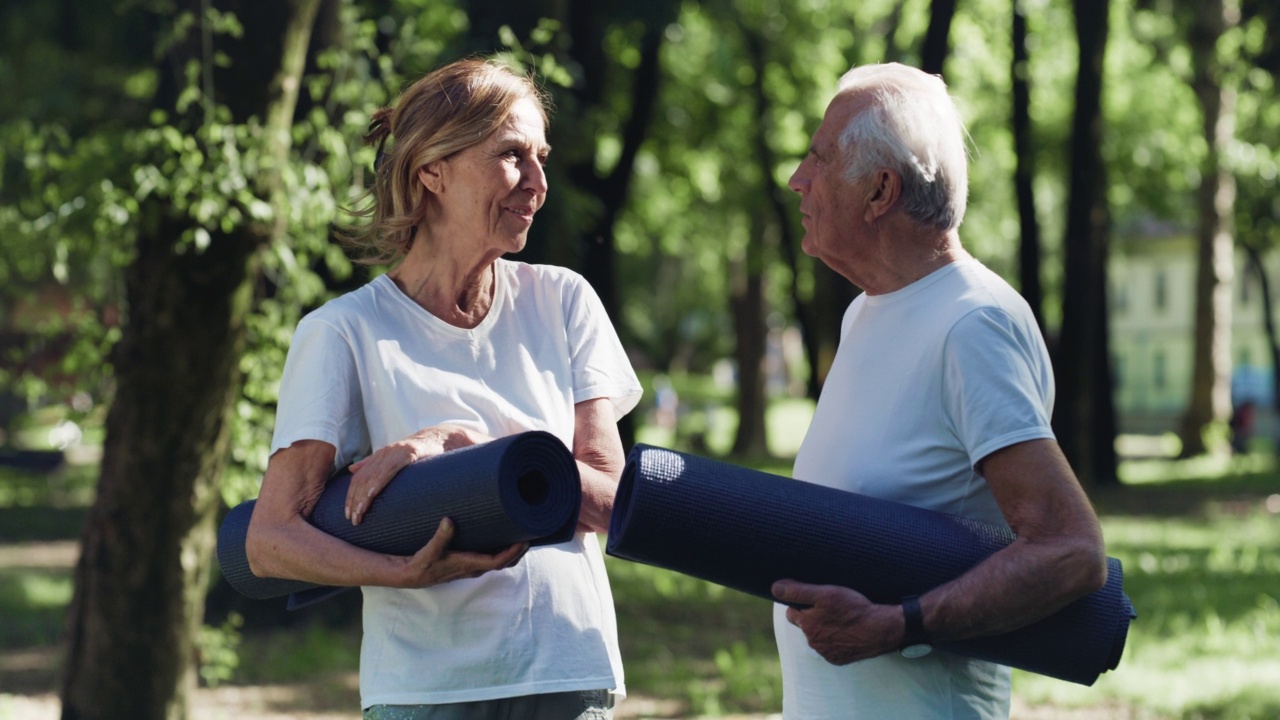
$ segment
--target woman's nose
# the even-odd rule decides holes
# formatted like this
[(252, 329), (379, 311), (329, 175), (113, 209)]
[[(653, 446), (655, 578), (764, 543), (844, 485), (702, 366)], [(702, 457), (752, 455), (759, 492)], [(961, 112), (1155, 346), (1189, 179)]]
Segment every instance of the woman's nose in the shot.
[(541, 162), (536, 160), (527, 163), (528, 167), (523, 174), (523, 181), (522, 186), (527, 189), (539, 194), (545, 194), (548, 189), (547, 180), (544, 166)]

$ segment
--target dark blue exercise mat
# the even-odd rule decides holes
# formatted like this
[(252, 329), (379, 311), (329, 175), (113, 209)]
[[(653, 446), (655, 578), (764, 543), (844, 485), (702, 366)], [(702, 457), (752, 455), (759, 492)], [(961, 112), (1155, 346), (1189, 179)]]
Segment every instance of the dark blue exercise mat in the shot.
[[(401, 470), (373, 501), (360, 525), (352, 525), (344, 516), (344, 505), (352, 474), (343, 471), (329, 481), (312, 514), (311, 523), (327, 533), (361, 548), (396, 555), (412, 555), (429, 542), (443, 517), (451, 517), (456, 527), (451, 549), (492, 553), (518, 542), (546, 545), (568, 541), (576, 531), (581, 498), (580, 476), (573, 455), (557, 437), (545, 431), (529, 431), (417, 461)], [(218, 559), (223, 575), (236, 590), (250, 598), (265, 599), (290, 595), (290, 609), (318, 602), (350, 588), (333, 588), (295, 580), (256, 577), (249, 568), (245, 552), (245, 537), (255, 501), (251, 500), (234, 507), (223, 520), (218, 534)]]
[[(907, 595), (921, 593), (959, 576), (1015, 539), (1007, 528), (831, 488), (656, 447), (637, 445), (630, 452), (617, 493), (606, 547), (609, 555), (672, 570), (772, 600), (771, 585), (781, 578), (853, 588), (877, 603), (895, 603)], [(1037, 623), (1003, 635), (938, 645), (948, 651), (1090, 686), (1101, 673), (1118, 666), (1134, 611), (1123, 590), (1120, 561), (1108, 558), (1109, 575), (1105, 587)]]

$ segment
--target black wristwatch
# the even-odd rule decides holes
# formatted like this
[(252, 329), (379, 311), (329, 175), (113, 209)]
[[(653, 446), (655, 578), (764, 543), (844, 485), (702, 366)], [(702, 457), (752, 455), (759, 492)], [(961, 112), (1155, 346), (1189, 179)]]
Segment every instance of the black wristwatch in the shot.
[(905, 629), (903, 641), (900, 651), (903, 656), (910, 658), (917, 658), (927, 654), (931, 651), (932, 647), (929, 642), (923, 623), (923, 615), (917, 595), (910, 595), (902, 598), (901, 604), (903, 609), (905, 624)]

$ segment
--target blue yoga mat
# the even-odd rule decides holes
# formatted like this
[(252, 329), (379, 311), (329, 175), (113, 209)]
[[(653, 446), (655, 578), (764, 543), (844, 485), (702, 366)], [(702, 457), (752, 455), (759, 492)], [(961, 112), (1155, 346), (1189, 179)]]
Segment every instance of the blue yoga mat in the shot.
[[(853, 588), (876, 603), (896, 603), (906, 595), (922, 593), (959, 576), (1015, 539), (1004, 527), (856, 494), (661, 448), (637, 444), (630, 453), (617, 492), (606, 549), (611, 556), (669, 569), (773, 601), (771, 584), (782, 578)], [(1137, 616), (1122, 590), (1123, 574), (1119, 561), (1109, 557), (1107, 585), (1043, 620), (1007, 634), (936, 645), (948, 651), (1086, 685), (1119, 664), (1130, 621)]]
[[(395, 555), (413, 555), (431, 539), (443, 517), (451, 517), (456, 527), (451, 549), (491, 553), (522, 541), (536, 546), (555, 544), (572, 539), (576, 531), (581, 498), (580, 476), (573, 455), (557, 437), (544, 431), (529, 431), (420, 460), (402, 469), (372, 502), (360, 526), (349, 523), (343, 509), (352, 474), (341, 472), (327, 483), (309, 521), (324, 532), (364, 549)], [(350, 588), (334, 588), (296, 580), (257, 577), (249, 568), (243, 545), (255, 501), (251, 500), (234, 507), (223, 520), (218, 533), (217, 554), (223, 575), (236, 590), (250, 598), (265, 599), (290, 596), (289, 607), (294, 609), (325, 599)]]

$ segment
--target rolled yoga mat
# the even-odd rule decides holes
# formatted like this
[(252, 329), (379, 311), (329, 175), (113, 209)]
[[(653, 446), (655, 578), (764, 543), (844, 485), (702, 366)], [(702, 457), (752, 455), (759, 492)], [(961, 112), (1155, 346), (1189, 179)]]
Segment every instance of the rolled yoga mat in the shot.
[[(772, 583), (783, 578), (852, 588), (878, 603), (894, 603), (952, 580), (1014, 540), (1013, 533), (1003, 527), (822, 486), (665, 449), (637, 444), (630, 453), (617, 491), (606, 548), (612, 556), (673, 570), (770, 600)], [(1123, 591), (1120, 561), (1109, 558), (1106, 586), (1036, 623), (1003, 635), (935, 645), (952, 652), (1086, 685), (1092, 685), (1100, 673), (1117, 667), (1134, 611)]]
[[(420, 460), (402, 469), (372, 502), (361, 525), (353, 525), (344, 516), (344, 504), (351, 478), (349, 471), (336, 475), (326, 484), (309, 521), (324, 532), (364, 549), (396, 555), (413, 555), (431, 539), (443, 517), (450, 517), (456, 527), (451, 549), (492, 553), (520, 541), (542, 546), (570, 540), (576, 532), (581, 496), (580, 478), (574, 457), (557, 436), (543, 431), (529, 431)], [(260, 600), (290, 595), (289, 608), (294, 609), (322, 600), (351, 588), (334, 588), (296, 580), (257, 577), (250, 570), (245, 552), (246, 533), (255, 501), (251, 500), (232, 508), (219, 527), (217, 555), (224, 576), (239, 593)]]

